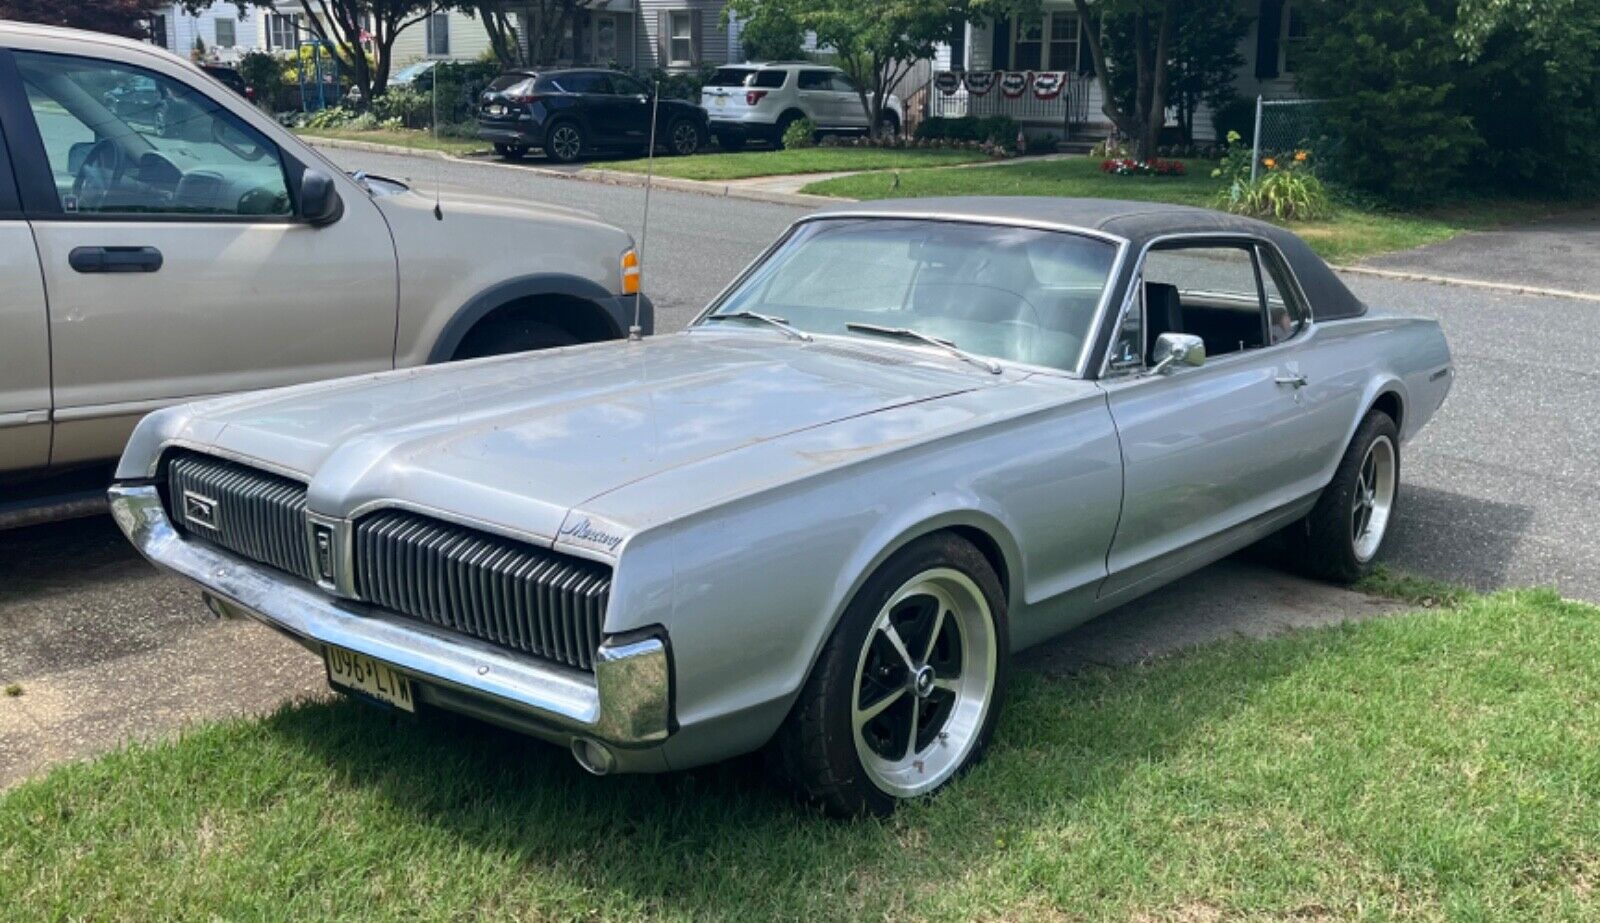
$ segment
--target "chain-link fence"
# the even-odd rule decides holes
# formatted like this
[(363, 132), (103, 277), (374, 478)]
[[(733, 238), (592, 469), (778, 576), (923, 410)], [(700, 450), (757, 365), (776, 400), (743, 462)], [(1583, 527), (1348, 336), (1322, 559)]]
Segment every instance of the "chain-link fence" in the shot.
[(1341, 141), (1328, 122), (1326, 101), (1298, 99), (1286, 100), (1269, 100), (1258, 97), (1256, 106), (1251, 179), (1256, 180), (1265, 158), (1293, 156), (1298, 151), (1309, 151), (1320, 165), (1337, 161)]

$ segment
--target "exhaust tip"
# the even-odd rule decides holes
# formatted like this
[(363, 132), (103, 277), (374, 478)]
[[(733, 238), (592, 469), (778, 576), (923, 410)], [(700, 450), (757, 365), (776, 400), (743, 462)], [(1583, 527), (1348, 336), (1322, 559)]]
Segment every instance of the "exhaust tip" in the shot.
[(583, 769), (595, 776), (605, 776), (614, 769), (615, 759), (611, 751), (601, 744), (593, 740), (585, 738), (574, 738), (571, 747), (574, 758)]

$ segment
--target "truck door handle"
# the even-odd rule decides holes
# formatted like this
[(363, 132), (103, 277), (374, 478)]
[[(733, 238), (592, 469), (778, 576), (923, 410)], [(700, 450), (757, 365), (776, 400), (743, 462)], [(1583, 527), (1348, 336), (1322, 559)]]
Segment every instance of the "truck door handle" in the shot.
[(69, 265), (76, 271), (82, 273), (107, 273), (152, 272), (158, 271), (164, 262), (162, 253), (156, 247), (122, 246), (102, 247), (76, 247), (69, 254)]
[(1291, 373), (1287, 375), (1282, 375), (1276, 378), (1275, 382), (1280, 385), (1290, 385), (1297, 389), (1302, 388), (1307, 386), (1308, 382), (1307, 378), (1302, 374), (1298, 373)]

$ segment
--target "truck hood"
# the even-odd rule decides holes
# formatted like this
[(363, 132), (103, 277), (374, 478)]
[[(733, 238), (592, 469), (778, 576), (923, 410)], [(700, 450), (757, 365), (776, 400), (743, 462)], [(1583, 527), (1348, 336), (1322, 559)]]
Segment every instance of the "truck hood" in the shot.
[(311, 483), (310, 507), (329, 516), (353, 516), (374, 505), (404, 505), (477, 521), (529, 538), (554, 540), (569, 512), (603, 493), (751, 445), (844, 420), (985, 387), (1003, 380), (941, 359), (922, 360), (891, 350), (792, 341), (775, 332), (732, 330), (678, 334), (631, 343), (616, 342), (381, 374), (223, 399), (196, 406), (175, 440), (303, 477)]

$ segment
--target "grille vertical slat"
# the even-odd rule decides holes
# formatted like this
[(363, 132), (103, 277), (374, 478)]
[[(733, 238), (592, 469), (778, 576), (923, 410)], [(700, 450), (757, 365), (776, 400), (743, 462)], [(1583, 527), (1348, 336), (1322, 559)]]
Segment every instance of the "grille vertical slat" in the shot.
[(592, 670), (611, 582), (609, 567), (403, 511), (382, 511), (359, 520), (353, 530), (356, 594), (386, 610), (513, 650), (584, 670)]
[[(206, 540), (249, 559), (310, 580), (315, 580), (305, 530), (306, 486), (291, 480), (221, 459), (185, 454), (174, 457), (168, 464), (167, 478), (171, 518), (186, 535)], [(214, 504), (214, 521), (208, 525), (190, 520), (184, 499), (192, 493)]]

